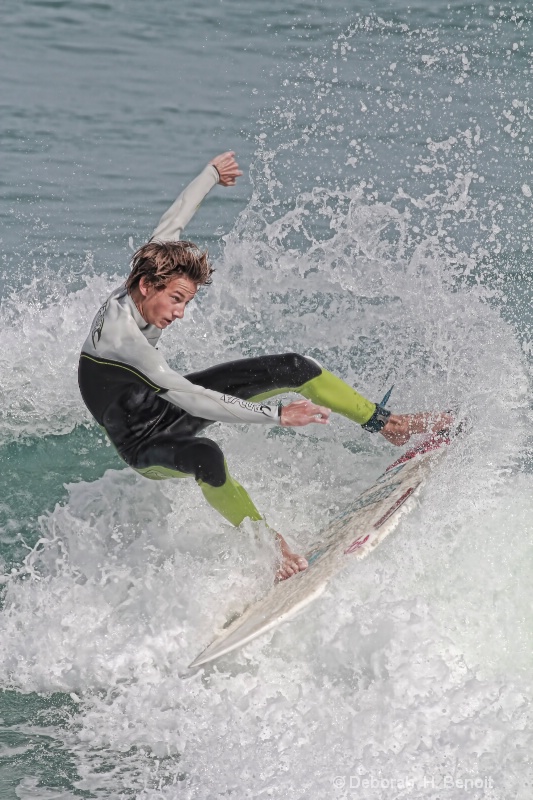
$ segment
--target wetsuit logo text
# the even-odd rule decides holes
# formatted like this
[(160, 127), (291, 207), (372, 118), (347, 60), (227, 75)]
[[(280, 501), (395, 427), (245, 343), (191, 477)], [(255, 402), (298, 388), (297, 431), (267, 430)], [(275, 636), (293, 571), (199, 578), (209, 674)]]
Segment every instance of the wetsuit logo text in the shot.
[(105, 314), (108, 304), (107, 300), (98, 311), (92, 326), (91, 333), (91, 337), (93, 345), (95, 348), (100, 339), (104, 323)]
[(269, 416), (272, 410), (270, 406), (262, 404), (259, 404), (229, 395), (222, 394), (222, 399), (224, 403), (231, 404), (237, 404), (241, 407), (248, 410), (253, 411), (259, 412), (268, 416)]

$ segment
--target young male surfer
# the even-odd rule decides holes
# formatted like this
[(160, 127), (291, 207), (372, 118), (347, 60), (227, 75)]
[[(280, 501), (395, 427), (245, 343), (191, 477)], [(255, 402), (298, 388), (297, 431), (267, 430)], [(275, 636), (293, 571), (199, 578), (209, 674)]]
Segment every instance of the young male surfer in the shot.
[[(231, 476), (219, 445), (207, 438), (196, 436), (214, 421), (237, 423), (245, 422), (296, 427), (312, 423), (327, 424), (331, 410), (346, 416), (370, 432), (379, 432), (394, 444), (401, 445), (414, 433), (438, 430), (450, 423), (449, 415), (393, 415), (378, 404), (370, 402), (311, 358), (292, 353), (232, 361), (184, 376), (171, 369), (156, 347), (162, 330), (183, 317), (187, 305), (195, 296), (199, 287), (211, 283), (212, 269), (206, 253), (190, 242), (181, 240), (182, 231), (208, 192), (216, 185), (233, 186), (241, 173), (232, 151), (216, 156), (179, 196), (163, 216), (149, 241), (133, 255), (131, 272), (125, 284), (115, 290), (98, 311), (82, 349), (79, 365), (79, 386), (84, 401), (92, 415), (103, 428), (125, 462), (148, 479), (194, 477), (206, 499), (223, 517), (237, 526), (246, 518), (263, 519), (244, 488)], [(283, 580), (307, 567), (306, 559), (293, 552), (280, 534), (276, 534), (282, 554), (278, 575)], [(283, 392), (297, 392), (306, 399), (272, 407), (263, 401)]]

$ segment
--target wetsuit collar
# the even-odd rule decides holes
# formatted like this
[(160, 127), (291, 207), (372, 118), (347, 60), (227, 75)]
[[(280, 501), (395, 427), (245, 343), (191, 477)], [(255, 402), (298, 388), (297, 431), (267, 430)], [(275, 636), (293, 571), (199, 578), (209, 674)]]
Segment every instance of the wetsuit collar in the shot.
[(128, 293), (126, 289), (126, 299), (130, 309), (133, 317), (139, 329), (144, 331), (150, 328), (155, 327), (146, 321), (139, 311), (129, 292)]

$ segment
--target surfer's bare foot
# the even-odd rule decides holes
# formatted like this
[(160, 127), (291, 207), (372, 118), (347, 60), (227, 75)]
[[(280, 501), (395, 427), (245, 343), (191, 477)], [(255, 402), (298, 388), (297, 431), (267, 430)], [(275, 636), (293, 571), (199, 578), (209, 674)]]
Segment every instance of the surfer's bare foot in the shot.
[(307, 561), (304, 557), (297, 554), (292, 551), (287, 543), (281, 535), (277, 532), (276, 538), (281, 550), (281, 560), (276, 575), (276, 581), (285, 580), (306, 569), (308, 565)]

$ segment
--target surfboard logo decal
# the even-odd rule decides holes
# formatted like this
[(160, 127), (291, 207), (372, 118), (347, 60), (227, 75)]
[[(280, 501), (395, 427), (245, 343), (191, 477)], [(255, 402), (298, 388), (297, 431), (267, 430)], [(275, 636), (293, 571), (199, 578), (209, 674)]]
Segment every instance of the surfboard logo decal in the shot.
[(367, 534), (366, 536), (356, 539), (344, 552), (345, 556), (353, 552), (363, 546), (370, 538), (370, 534)]

